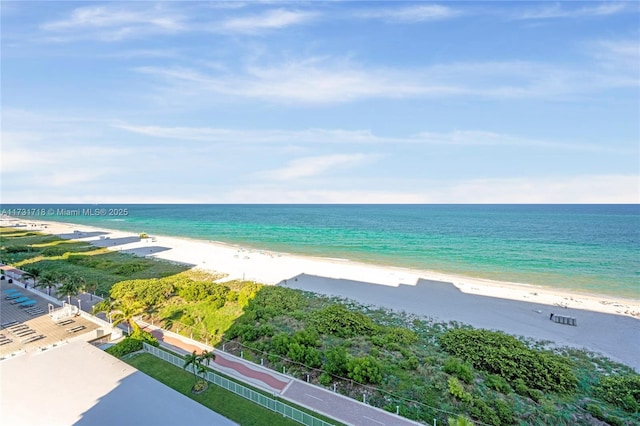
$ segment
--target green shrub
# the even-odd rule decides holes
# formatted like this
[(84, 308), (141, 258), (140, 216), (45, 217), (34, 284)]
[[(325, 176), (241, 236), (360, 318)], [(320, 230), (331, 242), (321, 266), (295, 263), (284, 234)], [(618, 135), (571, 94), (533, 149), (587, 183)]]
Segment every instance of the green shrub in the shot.
[(60, 256), (64, 255), (67, 251), (68, 250), (64, 247), (58, 246), (50, 246), (52, 247), (47, 247), (42, 250), (42, 255), (46, 257), (51, 257)]
[(254, 283), (244, 285), (238, 292), (237, 301), (241, 308), (243, 308), (248, 305), (249, 302), (256, 296), (258, 292), (262, 287), (258, 284)]
[(382, 370), (381, 366), (377, 360), (369, 355), (365, 357), (354, 357), (349, 359), (347, 363), (347, 370), (348, 377), (359, 383), (367, 384), (379, 384), (382, 380)]
[[(238, 337), (244, 342), (252, 342), (256, 340), (260, 337), (260, 328), (247, 324), (234, 324), (225, 334), (225, 338), (229, 339), (233, 339)], [(184, 324), (189, 325), (183, 319), (182, 321)]]
[(280, 315), (287, 314), (301, 308), (304, 304), (304, 299), (301, 292), (291, 289), (275, 286), (262, 286), (257, 290), (249, 288), (245, 294), (245, 289), (241, 289), (238, 300), (241, 305), (245, 297), (250, 297), (255, 291), (255, 296), (248, 302), (247, 307), (257, 313), (260, 311), (259, 319), (268, 319)]
[(514, 381), (514, 389), (517, 394), (523, 396), (528, 397), (529, 393), (529, 389), (526, 385), (523, 379), (519, 378)]
[(493, 374), (489, 374), (485, 380), (485, 384), (490, 388), (500, 392), (504, 394), (507, 394), (511, 392), (511, 388), (504, 378)]
[(179, 295), (187, 301), (192, 302), (206, 300), (211, 303), (215, 310), (224, 306), (227, 300), (230, 290), (228, 287), (213, 282), (188, 280), (188, 281), (181, 283), (178, 292)]
[(591, 403), (586, 406), (586, 411), (588, 412), (594, 417), (602, 421), (605, 421), (605, 417), (603, 412), (602, 410), (597, 404)]
[(306, 347), (296, 342), (291, 342), (288, 347), (287, 358), (295, 362), (304, 363), (305, 355), (305, 351)]
[(5, 252), (8, 253), (16, 253), (31, 252), (33, 251), (32, 247), (28, 246), (11, 246), (5, 248)]
[(296, 332), (291, 336), (291, 340), (298, 343), (302, 345), (315, 347), (320, 346), (321, 342), (318, 333), (313, 329), (308, 328)]
[(146, 262), (139, 261), (135, 261), (127, 263), (117, 266), (113, 272), (114, 274), (122, 276), (129, 276), (134, 274), (147, 268), (148, 268), (148, 264)]
[(320, 351), (313, 347), (306, 346), (296, 342), (290, 342), (288, 348), (287, 357), (291, 360), (305, 365), (309, 367), (315, 368), (320, 367), (321, 363), (321, 355)]
[(384, 330), (384, 340), (388, 343), (394, 343), (399, 345), (406, 346), (410, 345), (414, 343), (418, 340), (417, 334), (407, 328), (397, 327), (389, 327)]
[(133, 299), (141, 303), (146, 306), (154, 306), (164, 301), (174, 293), (175, 289), (172, 279), (168, 278), (162, 279), (149, 279), (127, 280), (118, 282), (111, 288), (110, 293), (111, 298), (115, 300), (129, 299)]
[(289, 336), (285, 333), (279, 333), (274, 335), (271, 339), (271, 345), (272, 351), (280, 355), (286, 355), (289, 349)]
[(417, 357), (413, 355), (411, 355), (405, 360), (401, 363), (401, 367), (404, 369), (409, 370), (414, 370), (418, 368), (419, 366), (419, 361)]
[(605, 422), (612, 426), (625, 426), (626, 422), (616, 416), (612, 415), (606, 417)]
[(331, 384), (332, 380), (331, 376), (325, 372), (324, 372), (318, 377), (318, 381), (321, 385), (325, 386), (329, 386)]
[(143, 341), (154, 346), (158, 347), (159, 343), (155, 337), (151, 333), (141, 330), (134, 333), (130, 336), (125, 338), (121, 341), (105, 350), (108, 353), (119, 358), (131, 353), (139, 351), (143, 349)]
[(460, 359), (453, 357), (449, 357), (445, 363), (444, 367), (444, 371), (449, 374), (453, 375), (457, 377), (464, 382), (470, 384), (473, 380), (473, 373), (471, 367), (467, 364), (463, 363)]
[(489, 373), (496, 374), (511, 382), (521, 379), (526, 386), (546, 391), (567, 393), (573, 391), (577, 383), (577, 379), (571, 370), (565, 359), (552, 353), (528, 348), (525, 344), (513, 337), (502, 333), (485, 330), (467, 329), (460, 328), (447, 331), (439, 337), (438, 341), (445, 351), (470, 363), (475, 367)]
[(634, 374), (628, 374), (626, 375), (619, 375), (604, 377), (596, 387), (596, 395), (608, 402), (630, 413), (636, 413), (640, 412), (640, 375)]
[(317, 368), (321, 367), (322, 363), (322, 356), (321, 352), (317, 349), (312, 347), (306, 347), (304, 364), (309, 367), (313, 368)]
[(479, 398), (474, 398), (471, 405), (470, 413), (473, 417), (481, 421), (482, 423), (495, 426), (500, 426), (501, 424), (500, 418), (498, 416), (490, 406), (483, 400)]
[(500, 425), (511, 425), (515, 423), (512, 406), (505, 401), (501, 399), (497, 399), (495, 402), (495, 406), (494, 410), (500, 421)]
[(375, 330), (375, 326), (371, 320), (362, 313), (349, 310), (344, 306), (339, 304), (335, 304), (320, 310), (313, 313), (312, 318), (312, 322), (320, 333), (346, 338), (357, 336), (368, 336)]
[(326, 360), (323, 367), (324, 370), (331, 374), (342, 377), (346, 375), (348, 370), (347, 367), (348, 359), (347, 352), (345, 348), (341, 346), (338, 346), (333, 348), (329, 349), (325, 352)]
[(464, 388), (460, 382), (456, 377), (450, 377), (447, 382), (448, 386), (448, 390), (451, 395), (463, 402), (468, 404), (472, 402), (472, 395), (464, 390)]
[(123, 356), (143, 349), (142, 340), (140, 340), (127, 337), (113, 346), (110, 347), (105, 350), (108, 353), (119, 358), (123, 357)]

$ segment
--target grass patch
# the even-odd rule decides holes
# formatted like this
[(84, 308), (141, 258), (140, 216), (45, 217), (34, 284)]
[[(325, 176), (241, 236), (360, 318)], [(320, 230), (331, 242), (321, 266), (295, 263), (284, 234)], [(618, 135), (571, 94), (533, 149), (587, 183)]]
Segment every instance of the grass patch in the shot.
[(232, 420), (244, 426), (259, 426), (267, 424), (277, 426), (292, 426), (300, 424), (292, 420), (287, 419), (276, 413), (262, 407), (215, 385), (211, 384), (206, 391), (198, 395), (192, 395), (191, 390), (194, 383), (193, 374), (161, 360), (150, 354), (139, 354), (124, 361), (139, 370), (188, 397)]

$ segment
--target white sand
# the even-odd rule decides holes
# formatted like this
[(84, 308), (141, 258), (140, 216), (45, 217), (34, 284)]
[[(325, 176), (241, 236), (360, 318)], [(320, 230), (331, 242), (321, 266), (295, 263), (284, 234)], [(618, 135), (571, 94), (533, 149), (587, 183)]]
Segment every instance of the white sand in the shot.
[[(640, 300), (612, 298), (608, 296), (591, 295), (524, 284), (501, 282), (416, 270), (373, 265), (343, 260), (309, 257), (251, 249), (216, 242), (161, 236), (140, 240), (137, 234), (79, 225), (38, 221), (39, 226), (30, 228), (116, 250), (183, 263), (206, 270), (227, 274), (227, 279), (242, 278), (268, 284), (280, 284), (312, 291), (352, 298), (361, 302), (409, 312), (443, 321), (456, 320), (480, 327), (502, 330), (512, 334), (547, 340), (599, 352), (640, 370)], [(578, 327), (561, 325), (548, 320), (550, 312), (577, 318)], [(1, 224), (6, 226), (15, 225), (15, 221), (3, 220)]]

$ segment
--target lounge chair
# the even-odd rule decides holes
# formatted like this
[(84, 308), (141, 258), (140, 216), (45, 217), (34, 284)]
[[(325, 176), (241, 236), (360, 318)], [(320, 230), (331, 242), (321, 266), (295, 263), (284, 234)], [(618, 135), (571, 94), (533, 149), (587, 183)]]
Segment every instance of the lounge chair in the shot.
[(7, 289), (2, 292), (6, 295), (8, 295), (12, 293), (18, 292), (20, 291), (14, 288), (9, 288), (11, 289)]
[(75, 322), (75, 320), (71, 319), (68, 319), (55, 323), (60, 326), (65, 326), (71, 324)]
[(15, 321), (10, 321), (2, 324), (1, 323), (0, 328), (4, 329), (12, 326), (18, 324), (18, 321), (14, 320)]
[(16, 336), (20, 337), (24, 337), (35, 333), (35, 330), (29, 329), (27, 329), (15, 334)]
[(72, 328), (67, 329), (67, 331), (71, 333), (75, 333), (82, 330), (86, 328), (86, 326), (84, 325), (80, 325)]
[(6, 340), (0, 341), (0, 346), (7, 344), (13, 343), (12, 342), (11, 338)]
[(29, 299), (31, 300), (26, 301), (19, 305), (21, 308), (25, 308), (33, 306), (37, 303), (35, 300)]
[(24, 296), (22, 293), (18, 292), (14, 292), (4, 298), (7, 300), (11, 300), (19, 298)]
[(38, 340), (45, 338), (47, 336), (42, 335), (39, 335), (30, 337), (29, 338), (22, 341), (23, 344), (31, 343)]
[(11, 305), (22, 303), (31, 300), (28, 296), (23, 296), (21, 297), (20, 297), (11, 301), (10, 304), (13, 304)]
[(29, 326), (25, 324), (18, 324), (20, 325), (16, 325), (9, 328), (9, 331), (13, 333), (24, 329), (29, 328)]

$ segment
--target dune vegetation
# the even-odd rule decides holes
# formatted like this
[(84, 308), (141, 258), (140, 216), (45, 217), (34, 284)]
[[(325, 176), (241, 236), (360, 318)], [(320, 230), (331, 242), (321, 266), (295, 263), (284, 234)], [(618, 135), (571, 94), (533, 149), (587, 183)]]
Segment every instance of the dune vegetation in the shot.
[(282, 287), (268, 286), (246, 281), (225, 281), (224, 277), (164, 262), (112, 252), (42, 234), (3, 229), (0, 239), (0, 255), (3, 262), (35, 273), (40, 280), (50, 274), (60, 277), (79, 276), (109, 296), (107, 304), (139, 303), (139, 315), (149, 322), (240, 355), (245, 358), (360, 400), (407, 417), (431, 424), (436, 417), (442, 423), (461, 414), (478, 424), (585, 425), (631, 425), (640, 423), (640, 376), (631, 369), (596, 355), (573, 349), (555, 347), (549, 342), (536, 342), (492, 331), (474, 329), (459, 323), (441, 323), (430, 319)]

